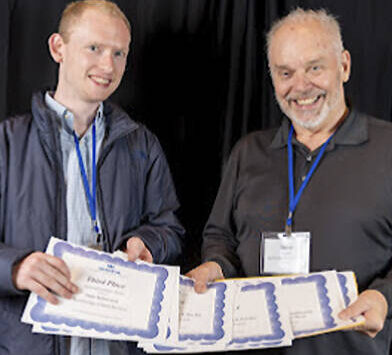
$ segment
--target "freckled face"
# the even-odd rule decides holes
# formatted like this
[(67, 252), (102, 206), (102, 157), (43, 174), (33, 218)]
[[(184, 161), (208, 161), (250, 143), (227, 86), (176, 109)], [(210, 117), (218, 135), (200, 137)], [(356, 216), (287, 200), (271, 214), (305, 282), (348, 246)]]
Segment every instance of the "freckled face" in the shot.
[(287, 24), (281, 27), (274, 35), (270, 46), (269, 59), (271, 74), (277, 100), (282, 110), (295, 124), (311, 130), (318, 128), (323, 125), (340, 118), (346, 108), (343, 85), (348, 80), (350, 69), (350, 57), (347, 51), (338, 54), (333, 44), (333, 37), (317, 21), (310, 20), (297, 24)]
[(120, 19), (93, 9), (88, 9), (82, 15), (72, 26), (69, 37), (68, 42), (62, 42), (58, 85), (56, 95), (73, 100), (81, 101), (88, 104), (95, 104), (106, 99), (117, 89), (125, 70), (130, 41), (130, 33), (124, 22)]

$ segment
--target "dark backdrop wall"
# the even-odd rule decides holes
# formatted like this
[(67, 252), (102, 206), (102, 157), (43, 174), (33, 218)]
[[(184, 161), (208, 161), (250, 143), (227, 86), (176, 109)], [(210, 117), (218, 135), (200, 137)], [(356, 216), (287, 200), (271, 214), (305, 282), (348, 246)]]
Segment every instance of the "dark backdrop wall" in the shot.
[[(209, 214), (219, 183), (222, 166), (234, 143), (243, 135), (250, 131), (279, 125), (280, 120), (279, 111), (275, 103), (266, 64), (264, 35), (266, 30), (276, 18), (297, 6), (328, 9), (340, 18), (346, 47), (351, 51), (353, 61), (352, 76), (347, 88), (351, 102), (362, 110), (386, 120), (392, 120), (392, 36), (391, 32), (392, 0), (295, 0), (116, 0), (133, 24), (133, 41), (126, 74), (118, 92), (111, 98), (121, 105), (136, 119), (141, 121), (157, 134), (167, 154), (182, 205), (181, 218), (188, 231), (188, 240), (183, 265), (185, 270), (198, 263), (202, 228)], [(55, 31), (60, 14), (68, 0), (0, 0), (0, 119), (29, 110), (31, 93), (39, 88), (54, 88), (57, 74), (55, 65), (50, 59), (46, 43), (49, 34)]]

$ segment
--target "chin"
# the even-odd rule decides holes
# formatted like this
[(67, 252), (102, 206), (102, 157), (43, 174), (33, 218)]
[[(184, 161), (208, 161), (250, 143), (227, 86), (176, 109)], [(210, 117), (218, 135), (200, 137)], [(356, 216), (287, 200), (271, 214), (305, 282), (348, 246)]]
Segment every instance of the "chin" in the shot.
[(298, 112), (294, 110), (290, 107), (284, 106), (280, 104), (281, 109), (288, 118), (295, 124), (303, 128), (308, 129), (314, 129), (320, 126), (324, 122), (328, 115), (329, 111), (328, 107), (324, 106), (321, 107), (321, 110), (315, 110), (307, 112)]
[(101, 102), (106, 100), (111, 94), (112, 93), (106, 93), (108, 94), (92, 95), (90, 96), (89, 101), (92, 102), (96, 103), (97, 102)]
[(314, 129), (318, 127), (325, 121), (326, 117), (326, 116), (321, 113), (314, 117), (309, 118), (309, 117), (303, 118), (305, 117), (299, 117), (296, 115), (291, 115), (289, 116), (292, 121), (299, 126), (300, 126), (306, 129)]

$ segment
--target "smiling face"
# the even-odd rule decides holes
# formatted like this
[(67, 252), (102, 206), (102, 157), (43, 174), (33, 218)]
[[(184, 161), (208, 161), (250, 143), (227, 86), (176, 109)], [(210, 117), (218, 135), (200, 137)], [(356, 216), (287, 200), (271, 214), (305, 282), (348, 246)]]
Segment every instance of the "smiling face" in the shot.
[(276, 98), (282, 110), (292, 121), (295, 126), (299, 126), (312, 131), (337, 122), (343, 115), (346, 109), (344, 94), (343, 83), (348, 80), (350, 71), (350, 55), (346, 50), (339, 54), (333, 44), (335, 39), (327, 29), (315, 20), (310, 19), (297, 23), (287, 23), (277, 30), (271, 41), (269, 51), (269, 62)]
[(49, 40), (50, 49), (54, 60), (60, 64), (58, 84), (55, 94), (55, 98), (64, 105), (70, 107), (88, 105), (96, 105), (110, 96), (117, 88), (122, 78), (126, 66), (126, 62), (130, 41), (130, 33), (124, 21), (119, 18), (95, 9), (86, 9), (70, 29), (67, 41), (59, 34), (53, 34)]

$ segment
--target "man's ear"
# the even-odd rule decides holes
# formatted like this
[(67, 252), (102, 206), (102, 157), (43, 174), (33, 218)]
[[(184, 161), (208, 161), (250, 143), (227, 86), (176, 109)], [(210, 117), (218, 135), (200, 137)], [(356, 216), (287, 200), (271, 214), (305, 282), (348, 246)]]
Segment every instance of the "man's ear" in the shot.
[(49, 50), (52, 57), (56, 63), (60, 63), (63, 61), (63, 57), (64, 45), (65, 45), (64, 40), (60, 34), (58, 33), (54, 33), (49, 37), (48, 42)]
[(342, 55), (342, 61), (341, 61), (343, 76), (343, 82), (345, 82), (346, 83), (349, 79), (351, 71), (351, 58), (350, 53), (346, 50), (344, 50), (341, 55)]

